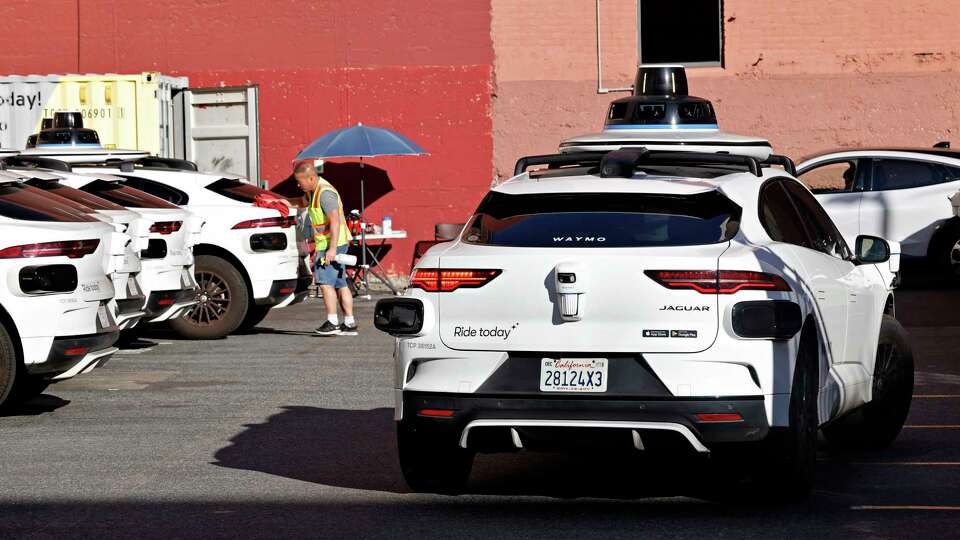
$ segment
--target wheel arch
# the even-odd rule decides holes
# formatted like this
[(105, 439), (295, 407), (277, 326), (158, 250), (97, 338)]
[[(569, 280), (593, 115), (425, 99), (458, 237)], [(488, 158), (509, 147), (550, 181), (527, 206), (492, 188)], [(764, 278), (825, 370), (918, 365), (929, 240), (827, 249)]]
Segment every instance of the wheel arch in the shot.
[(944, 242), (949, 241), (949, 235), (957, 233), (960, 229), (960, 217), (953, 216), (939, 225), (928, 243), (926, 257), (935, 256), (935, 250), (942, 246)]
[(13, 344), (17, 359), (18, 365), (22, 365), (24, 355), (19, 331), (13, 318), (0, 303), (0, 322), (10, 335)]
[(253, 290), (251, 280), (245, 267), (239, 259), (232, 253), (221, 247), (210, 244), (198, 244), (193, 247), (194, 256), (203, 255), (215, 256), (225, 260), (237, 269), (243, 278), (248, 291), (248, 295), (252, 299)]

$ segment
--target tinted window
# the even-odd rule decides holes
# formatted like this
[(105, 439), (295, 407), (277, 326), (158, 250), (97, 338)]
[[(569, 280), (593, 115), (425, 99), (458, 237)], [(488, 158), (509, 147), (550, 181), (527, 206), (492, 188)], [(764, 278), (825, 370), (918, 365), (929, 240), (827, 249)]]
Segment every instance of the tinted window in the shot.
[(253, 202), (255, 197), (262, 194), (267, 194), (267, 191), (251, 184), (234, 179), (229, 179), (223, 178), (207, 186), (206, 189), (240, 202)]
[(137, 177), (127, 176), (123, 176), (126, 180), (126, 184), (134, 188), (148, 193), (175, 205), (184, 205), (188, 203), (189, 198), (186, 193), (161, 183), (150, 180)]
[(825, 164), (814, 168), (803, 173), (799, 178), (815, 193), (836, 193), (851, 192), (860, 189), (857, 182), (857, 160), (850, 160)]
[(790, 200), (780, 181), (774, 181), (768, 183), (761, 191), (759, 202), (760, 222), (772, 240), (801, 246), (808, 248), (812, 247), (803, 225), (802, 220), (796, 209)]
[(823, 208), (816, 200), (813, 195), (797, 182), (784, 180), (783, 183), (797, 207), (797, 209), (804, 218), (804, 222), (807, 226), (809, 234), (813, 242), (813, 249), (834, 256), (845, 259), (850, 258), (850, 253), (842, 236)]
[(490, 192), (482, 202), (467, 227), (463, 237), (466, 243), (523, 247), (636, 247), (711, 244), (729, 240), (738, 232), (741, 208), (716, 191), (690, 196), (672, 196), (645, 194), (599, 193), (510, 195), (497, 192)]
[(123, 207), (142, 208), (179, 208), (165, 200), (140, 190), (128, 186), (123, 183), (100, 180), (96, 180), (80, 188), (80, 190), (93, 194)]
[(53, 194), (81, 204), (90, 208), (97, 210), (124, 210), (125, 208), (100, 197), (91, 194), (59, 183), (60, 182), (45, 180), (32, 180), (27, 182), (29, 185)]
[(721, 64), (723, 51), (721, 30), (722, 22), (721, 0), (687, 0), (680, 2), (673, 0), (643, 0), (638, 3), (638, 24), (640, 63), (698, 63)]
[(62, 199), (58, 197), (52, 197), (40, 190), (21, 184), (2, 184), (0, 188), (0, 215), (14, 219), (32, 221), (92, 222), (97, 220), (81, 210), (74, 205), (64, 204)]
[(876, 159), (874, 163), (872, 190), (875, 191), (905, 189), (930, 185), (952, 180), (956, 175), (950, 173), (947, 168), (938, 164), (918, 161), (889, 159)]

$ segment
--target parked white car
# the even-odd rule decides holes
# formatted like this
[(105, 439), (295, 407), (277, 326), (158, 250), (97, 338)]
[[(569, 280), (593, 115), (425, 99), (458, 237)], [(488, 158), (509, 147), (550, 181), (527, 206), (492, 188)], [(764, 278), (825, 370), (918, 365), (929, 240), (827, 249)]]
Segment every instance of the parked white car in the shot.
[(30, 183), (47, 191), (93, 208), (124, 226), (137, 244), (134, 255), (143, 267), (136, 282), (129, 285), (140, 289), (138, 303), (132, 299), (118, 300), (121, 310), (142, 310), (145, 322), (161, 322), (184, 316), (197, 302), (197, 287), (194, 276), (194, 258), (191, 247), (198, 241), (203, 223), (202, 219), (175, 205), (144, 192), (125, 185), (122, 178), (106, 175), (85, 175), (73, 173), (68, 163), (42, 158), (31, 158), (18, 156), (5, 159), (11, 171), (31, 178)]
[(249, 328), (261, 321), (271, 308), (287, 306), (305, 297), (310, 278), (301, 272), (302, 261), (297, 248), (294, 216), (282, 217), (277, 210), (257, 207), (251, 203), (256, 195), (267, 192), (236, 176), (196, 172), (194, 164), (185, 161), (159, 158), (124, 151), (89, 149), (37, 149), (24, 150), (23, 155), (46, 156), (71, 163), (75, 172), (85, 174), (108, 174), (124, 178), (126, 185), (146, 192), (189, 210), (206, 220), (195, 248), (196, 277), (200, 290), (197, 304), (186, 316), (170, 321), (173, 328), (183, 336), (198, 339), (220, 338), (240, 328)]
[(951, 200), (960, 190), (960, 152), (944, 148), (902, 148), (841, 150), (817, 155), (803, 161), (798, 167), (799, 178), (808, 185), (849, 242), (859, 234), (875, 235), (901, 243), (903, 255), (907, 257), (926, 257), (938, 267), (955, 275), (960, 275), (960, 223)]
[(118, 328), (108, 304), (114, 295), (113, 284), (106, 272), (122, 263), (126, 235), (116, 232), (113, 227), (56, 200), (8, 175), (0, 178), (0, 268), (4, 277), (0, 290), (0, 403), (28, 398), (41, 392), (47, 385), (91, 370), (106, 361), (117, 350), (113, 345), (118, 335)]
[[(802, 495), (811, 487), (819, 426), (833, 444), (885, 445), (898, 436), (912, 397), (913, 369), (910, 344), (892, 309), (897, 243), (870, 236), (857, 237), (855, 255), (811, 193), (783, 169), (769, 167), (751, 156), (637, 149), (525, 157), (518, 165), (519, 175), (489, 191), (457, 240), (430, 248), (414, 269), (406, 295), (377, 302), (375, 326), (396, 336), (396, 413), (400, 463), (407, 482), (415, 490), (457, 491), (468, 478), (474, 452), (552, 449), (591, 444), (641, 452), (664, 450), (705, 455), (740, 443), (743, 450), (758, 445), (764, 452), (755, 470), (767, 494)], [(551, 168), (525, 173), (526, 167), (546, 164)]]

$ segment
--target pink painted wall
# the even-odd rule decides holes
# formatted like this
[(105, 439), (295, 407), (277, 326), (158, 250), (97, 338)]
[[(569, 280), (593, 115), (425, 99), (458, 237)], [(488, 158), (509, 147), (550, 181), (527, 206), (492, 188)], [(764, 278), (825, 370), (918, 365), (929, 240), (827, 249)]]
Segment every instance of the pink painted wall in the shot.
[[(956, 136), (960, 126), (960, 14), (955, 2), (917, 1), (908, 3), (889, 0), (762, 2), (730, 0), (724, 1), (725, 68), (689, 68), (690, 92), (713, 100), (724, 130), (768, 137), (778, 151), (795, 157), (828, 148), (880, 144), (926, 145)], [(597, 95), (595, 1), (565, 2), (562, 10), (549, 0), (492, 0), (492, 20), (496, 93), (493, 103), (494, 172), (508, 177), (518, 156), (552, 152), (563, 138), (600, 129), (608, 101), (627, 94)], [(601, 0), (601, 13), (604, 87), (630, 86), (636, 65), (636, 0)]]

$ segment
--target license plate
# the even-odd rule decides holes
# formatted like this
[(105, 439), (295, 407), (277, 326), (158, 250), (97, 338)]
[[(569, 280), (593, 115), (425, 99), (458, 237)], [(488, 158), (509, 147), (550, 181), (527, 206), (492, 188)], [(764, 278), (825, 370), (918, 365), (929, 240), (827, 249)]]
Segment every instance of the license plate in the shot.
[(579, 358), (557, 359), (543, 358), (541, 364), (539, 385), (542, 392), (605, 392), (607, 387), (607, 358)]
[(102, 328), (107, 328), (111, 326), (109, 315), (105, 304), (100, 304), (97, 314), (98, 320)]
[(130, 296), (139, 296), (140, 293), (135, 278), (131, 276), (132, 277), (128, 277), (128, 290)]

